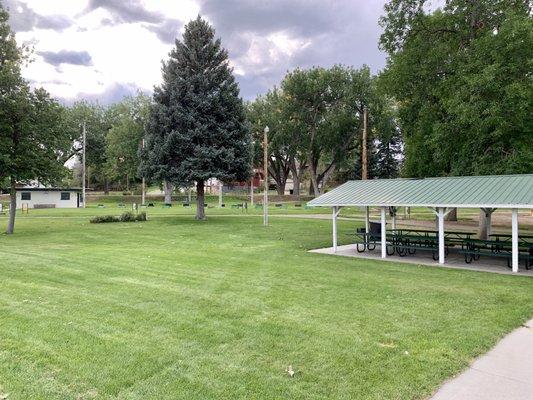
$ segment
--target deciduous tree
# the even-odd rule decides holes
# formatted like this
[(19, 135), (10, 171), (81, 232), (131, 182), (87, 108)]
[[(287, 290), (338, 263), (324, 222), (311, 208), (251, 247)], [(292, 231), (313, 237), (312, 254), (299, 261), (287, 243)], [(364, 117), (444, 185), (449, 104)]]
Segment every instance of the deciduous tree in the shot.
[(531, 108), (533, 101), (533, 83), (531, 76), (533, 53), (533, 27), (529, 0), (446, 0), (442, 9), (430, 10), (426, 0), (391, 0), (386, 6), (386, 15), (380, 20), (384, 28), (380, 46), (390, 54), (388, 64), (381, 83), (399, 103), (399, 118), (405, 138), (405, 176), (461, 175), (533, 172), (533, 124)]
[(29, 84), (21, 77), (20, 68), (25, 59), (24, 49), (18, 47), (13, 33), (8, 24), (8, 14), (0, 5), (0, 182), (8, 180), (10, 189), (10, 210), (6, 234), (12, 234), (14, 230), (16, 211), (16, 183), (34, 180), (44, 183), (52, 182), (61, 178), (66, 171), (63, 165), (67, 151), (71, 144), (65, 131), (64, 109), (42, 89), (30, 90)]

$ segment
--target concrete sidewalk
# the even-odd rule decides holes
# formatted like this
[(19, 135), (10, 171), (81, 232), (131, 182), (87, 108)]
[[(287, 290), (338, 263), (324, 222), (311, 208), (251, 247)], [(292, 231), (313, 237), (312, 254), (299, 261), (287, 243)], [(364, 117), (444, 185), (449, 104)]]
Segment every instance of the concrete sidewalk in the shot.
[(505, 337), (489, 352), (476, 360), (467, 370), (455, 378), (445, 383), (430, 400), (533, 400), (533, 318), (522, 327), (515, 330)]

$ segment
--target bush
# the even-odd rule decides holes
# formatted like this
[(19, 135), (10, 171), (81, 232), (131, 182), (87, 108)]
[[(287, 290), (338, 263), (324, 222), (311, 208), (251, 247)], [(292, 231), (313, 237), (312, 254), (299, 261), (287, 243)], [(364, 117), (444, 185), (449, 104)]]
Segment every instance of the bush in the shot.
[(104, 216), (99, 216), (95, 217), (90, 220), (91, 223), (104, 223), (119, 222), (119, 218), (114, 216), (108, 215)]
[(122, 222), (132, 222), (136, 221), (136, 215), (131, 212), (125, 212), (119, 217), (121, 223)]
[(137, 215), (131, 212), (124, 212), (120, 217), (108, 215), (104, 216), (98, 216), (91, 219), (89, 223), (102, 223), (123, 222), (127, 222), (146, 221), (147, 217), (146, 212), (142, 212)]
[(147, 219), (147, 217), (146, 212), (142, 212), (138, 214), (136, 220), (139, 221), (146, 221)]

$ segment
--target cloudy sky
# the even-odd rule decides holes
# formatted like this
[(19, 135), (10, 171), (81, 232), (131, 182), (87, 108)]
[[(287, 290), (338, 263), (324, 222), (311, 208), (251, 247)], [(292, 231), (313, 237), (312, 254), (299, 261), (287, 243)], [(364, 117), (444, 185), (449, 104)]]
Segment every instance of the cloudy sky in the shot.
[(175, 37), (180, 37), (185, 23), (200, 14), (212, 23), (227, 49), (244, 98), (251, 99), (279, 83), (286, 71), (295, 67), (328, 66), (336, 63), (357, 66), (368, 64), (375, 73), (385, 65), (385, 55), (376, 48), (380, 32), (377, 22), (382, 12), (384, 0), (0, 0), (11, 13), (10, 22), (19, 43), (26, 42), (34, 47), (34, 61), (23, 72), (34, 86), (42, 86), (55, 96), (68, 103), (83, 98), (109, 104), (139, 89), (151, 93), (153, 86), (160, 83), (161, 60), (165, 58), (173, 45)]

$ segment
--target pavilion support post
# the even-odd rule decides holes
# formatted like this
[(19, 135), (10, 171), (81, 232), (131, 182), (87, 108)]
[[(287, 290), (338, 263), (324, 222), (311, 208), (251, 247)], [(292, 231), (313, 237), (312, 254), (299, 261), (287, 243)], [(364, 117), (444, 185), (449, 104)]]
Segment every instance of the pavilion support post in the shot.
[(370, 210), (369, 206), (366, 206), (365, 209), (365, 231), (368, 235), (370, 232)]
[(438, 240), (439, 260), (439, 264), (444, 264), (445, 262), (445, 245), (444, 230), (444, 226), (445, 208), (439, 206), (437, 214), (438, 220)]
[(334, 206), (332, 212), (332, 217), (333, 233), (332, 231), (333, 239), (333, 250), (335, 254), (337, 251), (337, 236), (338, 238), (337, 229), (337, 217), (340, 211), (340, 207), (336, 206)]
[(518, 270), (519, 259), (518, 238), (518, 209), (512, 209), (512, 271), (516, 273)]
[(385, 259), (387, 255), (386, 250), (386, 207), (381, 207), (381, 257)]
[(332, 210), (332, 215), (333, 241), (333, 250), (336, 254), (337, 250), (337, 213), (336, 215), (337, 208), (335, 205)]

